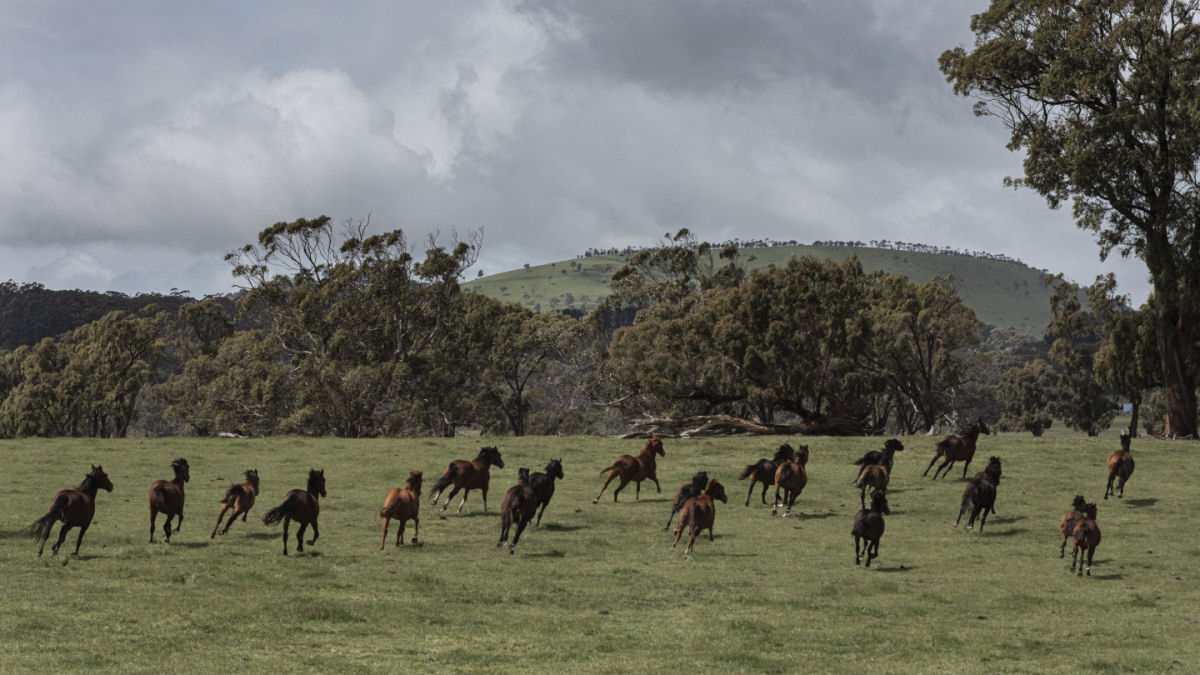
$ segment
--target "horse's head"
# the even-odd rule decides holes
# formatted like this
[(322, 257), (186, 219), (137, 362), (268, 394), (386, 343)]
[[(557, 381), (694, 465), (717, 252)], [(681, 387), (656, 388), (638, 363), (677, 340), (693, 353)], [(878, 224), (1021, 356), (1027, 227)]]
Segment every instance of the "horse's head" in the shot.
[(1087, 503), (1084, 508), (1084, 512), (1085, 516), (1089, 519), (1095, 520), (1097, 515), (1097, 505), (1094, 503)]
[(664, 456), (665, 458), (665, 453), (661, 439), (657, 434), (651, 436), (642, 452), (645, 453), (648, 451), (651, 456), (655, 455)]
[(981, 434), (985, 435), (990, 434), (990, 430), (981, 418), (978, 418), (974, 428)]
[(548, 476), (559, 479), (563, 479), (563, 471), (561, 461), (561, 459), (553, 459), (545, 466), (545, 472)]
[(807, 445), (799, 445), (795, 453), (794, 461), (802, 466), (806, 466), (809, 458), (809, 449)]
[(694, 490), (698, 493), (704, 490), (709, 483), (709, 479), (705, 471), (700, 471), (693, 476), (690, 483)]
[(989, 476), (993, 484), (998, 484), (1001, 477), (1002, 471), (1001, 462), (1000, 458), (994, 456), (989, 459), (989, 463), (985, 469), (984, 473)]
[(257, 490), (259, 486), (259, 477), (258, 473), (256, 469), (246, 470), (245, 475), (246, 481), (248, 482)]
[(528, 486), (530, 478), (530, 470), (525, 467), (520, 467), (518, 470), (518, 484)]
[(1126, 431), (1121, 434), (1120, 438), (1120, 442), (1122, 450), (1129, 452), (1131, 448), (1131, 438), (1128, 432)]
[(892, 453), (901, 451), (905, 448), (898, 439), (892, 438), (885, 442), (884, 446), (884, 450), (894, 452)]
[(479, 454), (476, 459), (478, 461), (483, 461), (496, 466), (499, 468), (504, 468), (504, 464), (500, 453), (497, 447), (493, 446), (482, 447)]
[(113, 485), (107, 475), (99, 465), (92, 465), (91, 470), (84, 481), (84, 485), (90, 484), (95, 486), (98, 489), (103, 489), (109, 492), (113, 491)]
[(879, 512), (890, 516), (890, 511), (887, 500), (885, 490), (877, 490), (872, 494), (871, 503), (871, 510)]
[(708, 482), (704, 492), (712, 498), (727, 504), (727, 497), (723, 485), (715, 478)]
[(187, 460), (183, 458), (178, 458), (171, 465), (177, 479), (181, 479), (185, 483), (190, 480), (190, 469)]
[(410, 474), (406, 482), (406, 488), (415, 494), (420, 495), (422, 482), (422, 472), (414, 469)]
[(1085, 498), (1081, 495), (1076, 495), (1073, 501), (1073, 508), (1074, 510), (1082, 512), (1086, 502)]
[(792, 461), (795, 456), (795, 451), (789, 444), (785, 443), (780, 445), (775, 454), (773, 460), (776, 464), (783, 461)]
[(326, 497), (326, 484), (323, 470), (310, 469), (307, 488), (307, 491), (314, 494), (318, 494), (322, 497)]

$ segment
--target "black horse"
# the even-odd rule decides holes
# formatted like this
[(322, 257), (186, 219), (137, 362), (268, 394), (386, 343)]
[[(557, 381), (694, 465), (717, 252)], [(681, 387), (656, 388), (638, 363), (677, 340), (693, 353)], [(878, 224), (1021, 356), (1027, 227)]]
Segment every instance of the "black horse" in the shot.
[(865, 467), (873, 465), (880, 465), (885, 466), (888, 471), (889, 476), (893, 468), (893, 461), (894, 453), (901, 451), (905, 448), (898, 439), (893, 438), (886, 441), (882, 450), (876, 450), (868, 452), (854, 462), (860, 468), (856, 478), (852, 484), (857, 486)]
[(545, 509), (554, 493), (555, 487), (555, 479), (562, 479), (564, 475), (560, 459), (553, 459), (545, 466), (545, 473), (538, 472), (531, 475), (529, 479), (529, 486), (533, 491), (537, 504), (540, 508), (534, 527), (540, 526), (540, 521)]
[(970, 509), (971, 514), (965, 529), (972, 529), (976, 518), (980, 516), (980, 531), (982, 531), (988, 514), (994, 511), (994, 507), (998, 484), (1001, 477), (1001, 460), (997, 457), (991, 457), (988, 465), (983, 472), (977, 473), (969, 482), (964, 492), (959, 515), (953, 528), (956, 529), (964, 513)]
[(890, 515), (886, 494), (882, 491), (873, 492), (871, 509), (862, 509), (855, 515), (851, 533), (855, 539), (856, 565), (861, 563), (865, 555), (866, 558), (865, 566), (869, 567), (872, 559), (878, 556), (879, 542), (885, 528), (884, 515)]
[(706, 471), (702, 471), (695, 474), (689, 483), (682, 485), (679, 489), (673, 501), (672, 509), (668, 518), (667, 524), (663, 531), (670, 532), (670, 524), (674, 518), (676, 513), (680, 511), (688, 499), (702, 494), (708, 483), (708, 477)]
[[(775, 473), (780, 463), (787, 461), (797, 461), (797, 452), (787, 443), (780, 446), (771, 460), (763, 458), (753, 464), (747, 465), (738, 479), (751, 479), (745, 505), (748, 506), (756, 482), (762, 484), (761, 500), (765, 506), (765, 494), (769, 485), (774, 483)], [(803, 459), (802, 464), (806, 464), (808, 457), (807, 446), (801, 446), (803, 453)]]

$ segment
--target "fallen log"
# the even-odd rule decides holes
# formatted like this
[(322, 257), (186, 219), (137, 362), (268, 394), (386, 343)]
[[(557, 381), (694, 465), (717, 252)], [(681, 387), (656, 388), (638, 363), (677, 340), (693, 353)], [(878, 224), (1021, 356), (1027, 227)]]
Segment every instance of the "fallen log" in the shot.
[(655, 434), (666, 437), (689, 438), (741, 434), (758, 435), (806, 435), (851, 436), (880, 435), (883, 429), (872, 429), (864, 420), (845, 416), (822, 416), (809, 419), (796, 424), (781, 424), (763, 423), (727, 415), (706, 415), (675, 418), (645, 418), (632, 421), (636, 429), (621, 438), (643, 438)]

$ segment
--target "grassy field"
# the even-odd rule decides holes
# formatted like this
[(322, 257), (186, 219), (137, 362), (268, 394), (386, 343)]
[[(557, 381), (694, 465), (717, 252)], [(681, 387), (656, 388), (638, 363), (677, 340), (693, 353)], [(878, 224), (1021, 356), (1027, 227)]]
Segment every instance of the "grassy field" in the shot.
[[(17, 440), (1, 442), (0, 541), (4, 602), (0, 604), (0, 671), (216, 672), (221, 670), (376, 672), (408, 667), (429, 671), (614, 672), (1198, 672), (1200, 648), (1190, 635), (1200, 618), (1199, 541), (1190, 526), (1200, 515), (1195, 479), (1185, 473), (1195, 456), (1196, 443), (1136, 440), (1137, 468), (1123, 499), (1099, 503), (1103, 536), (1091, 577), (1076, 578), (1057, 554), (1057, 521), (1077, 492), (1099, 501), (1105, 482), (1104, 458), (1118, 445), (1113, 431), (1098, 440), (1063, 432), (983, 438), (971, 473), (998, 454), (1005, 464), (997, 507), (984, 532), (951, 531), (963, 487), (959, 471), (938, 482), (920, 476), (932, 454), (932, 439), (909, 436), (897, 457), (887, 529), (874, 567), (854, 566), (850, 523), (858, 505), (851, 461), (881, 440), (810, 438), (809, 485), (797, 502), (799, 516), (773, 517), (736, 477), (744, 464), (771, 453), (780, 438), (667, 440), (659, 466), (662, 495), (647, 483), (638, 502), (630, 485), (615, 505), (609, 495), (593, 506), (601, 468), (641, 443), (597, 438), (495, 438), (507, 465), (493, 474), (488, 513), (473, 492), (462, 514), (440, 518), (424, 503), (420, 545), (380, 550), (379, 508), (385, 493), (413, 468), (425, 471), (427, 490), (450, 458), (474, 456), (481, 439), (351, 440), (282, 438), (264, 439)], [(38, 558), (24, 528), (46, 511), (55, 490), (77, 485), (93, 462), (103, 464), (116, 489), (98, 496), (97, 516), (77, 558)], [(539, 529), (527, 530), (514, 556), (496, 549), (499, 504), (521, 465), (539, 469), (552, 457), (562, 457), (566, 473)], [(727, 484), (731, 503), (718, 505), (715, 542), (702, 538), (689, 559), (661, 532), (675, 489), (700, 468)], [(262, 514), (303, 482), (310, 467), (325, 468), (329, 498), (322, 500), (321, 539), (301, 555), (281, 556), (280, 530), (262, 525)], [(185, 522), (171, 544), (148, 544), (147, 489), (179, 455), (192, 465)], [(224, 538), (209, 539), (221, 495), (231, 481), (255, 466), (264, 491), (246, 526), (239, 521)]]
[[(954, 255), (944, 255), (857, 247), (795, 246), (746, 249), (741, 250), (741, 260), (746, 269), (764, 269), (772, 265), (783, 268), (792, 257), (811, 256), (840, 261), (853, 254), (858, 256), (867, 271), (881, 270), (906, 276), (915, 283), (923, 283), (936, 276), (952, 275), (961, 282), (961, 296), (986, 324), (1018, 328), (1040, 336), (1049, 322), (1049, 298), (1053, 291), (1043, 285), (1040, 271), (1018, 263)], [(491, 297), (546, 311), (570, 307), (592, 310), (609, 292), (608, 285), (611, 274), (627, 262), (619, 256), (596, 256), (552, 263), (495, 274), (467, 282), (463, 286)]]

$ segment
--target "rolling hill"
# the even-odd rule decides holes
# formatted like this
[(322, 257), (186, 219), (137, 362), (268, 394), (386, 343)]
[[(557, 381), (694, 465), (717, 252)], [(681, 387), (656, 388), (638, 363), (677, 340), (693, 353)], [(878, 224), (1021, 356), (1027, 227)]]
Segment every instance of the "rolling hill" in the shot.
[[(1016, 328), (1038, 336), (1042, 335), (1049, 321), (1049, 300), (1053, 290), (1043, 284), (1044, 272), (1018, 262), (960, 255), (951, 255), (866, 247), (799, 245), (741, 249), (741, 261), (748, 270), (782, 266), (792, 257), (811, 256), (839, 261), (856, 254), (866, 270), (903, 274), (915, 283), (922, 283), (936, 276), (950, 275), (961, 282), (961, 295), (982, 321), (993, 326)], [(606, 296), (611, 275), (628, 261), (628, 256), (603, 255), (566, 260), (499, 273), (466, 282), (463, 288), (502, 300), (519, 303), (538, 311), (569, 309), (591, 310)]]

